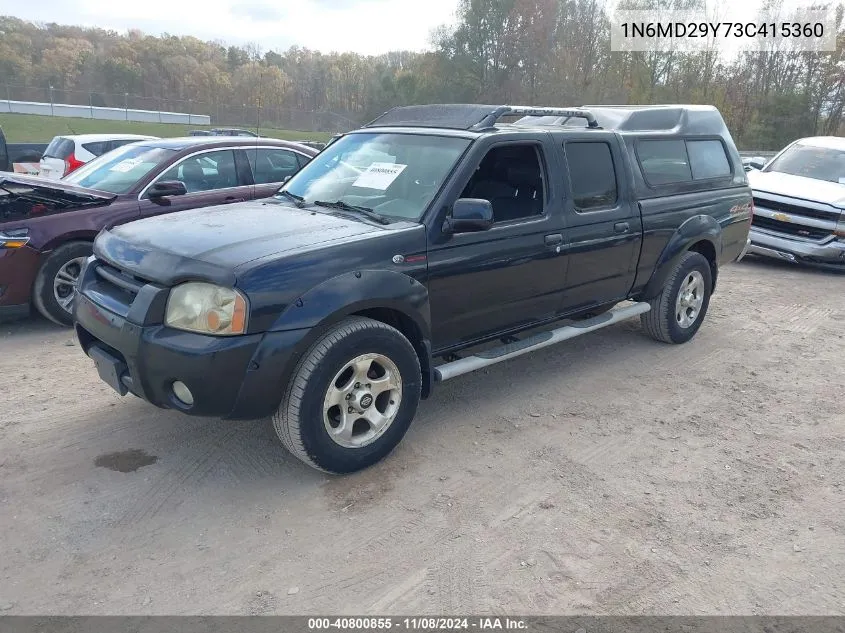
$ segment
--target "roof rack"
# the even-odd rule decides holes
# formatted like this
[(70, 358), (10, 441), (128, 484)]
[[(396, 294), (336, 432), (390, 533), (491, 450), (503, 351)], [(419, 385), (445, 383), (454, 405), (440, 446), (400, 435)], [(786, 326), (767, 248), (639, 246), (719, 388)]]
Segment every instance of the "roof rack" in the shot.
[(471, 128), (475, 130), (486, 129), (493, 126), (501, 117), (511, 115), (534, 116), (551, 116), (571, 118), (582, 118), (586, 120), (588, 128), (599, 128), (598, 122), (591, 111), (581, 108), (564, 108), (544, 107), (522, 106), (500, 106)]
[(478, 131), (490, 129), (504, 116), (518, 115), (527, 116), (551, 116), (581, 118), (586, 119), (588, 128), (599, 128), (598, 122), (592, 112), (583, 108), (562, 108), (500, 105), (452, 104), (433, 104), (429, 105), (402, 106), (396, 107), (386, 112), (363, 127), (428, 127)]

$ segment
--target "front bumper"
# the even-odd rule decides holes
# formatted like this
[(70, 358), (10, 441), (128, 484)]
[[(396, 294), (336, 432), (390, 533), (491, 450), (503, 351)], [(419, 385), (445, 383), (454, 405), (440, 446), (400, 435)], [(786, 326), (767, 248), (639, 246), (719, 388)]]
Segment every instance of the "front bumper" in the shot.
[(802, 263), (832, 269), (845, 270), (845, 243), (833, 238), (820, 242), (793, 239), (751, 227), (750, 235), (751, 244), (748, 249), (749, 253), (796, 263)]
[[(75, 330), (82, 349), (94, 360), (101, 378), (122, 395), (130, 392), (158, 407), (178, 410), (190, 415), (234, 419), (255, 419), (268, 416), (278, 407), (284, 388), (284, 379), (295, 348), (305, 334), (305, 329), (230, 337), (216, 337), (180, 331), (160, 325), (139, 325), (103, 307), (81, 292), (75, 302)], [(187, 386), (193, 397), (193, 403), (189, 405), (177, 398), (173, 390), (173, 381), (180, 381)]]
[(41, 253), (27, 245), (20, 248), (8, 249), (0, 248), (0, 319), (11, 319), (26, 316), (29, 312), (31, 297), (31, 292), (41, 261)]

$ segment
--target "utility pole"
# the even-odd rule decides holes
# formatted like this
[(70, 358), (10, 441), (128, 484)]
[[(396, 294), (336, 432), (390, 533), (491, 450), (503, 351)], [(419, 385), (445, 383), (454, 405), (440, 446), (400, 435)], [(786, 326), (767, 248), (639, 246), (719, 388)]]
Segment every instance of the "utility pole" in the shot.
[(53, 99), (53, 89), (54, 89), (52, 85), (49, 86), (50, 104), (51, 116), (55, 115), (54, 114)]
[(128, 92), (124, 92), (125, 102), (125, 116), (127, 121), (129, 120), (128, 117)]

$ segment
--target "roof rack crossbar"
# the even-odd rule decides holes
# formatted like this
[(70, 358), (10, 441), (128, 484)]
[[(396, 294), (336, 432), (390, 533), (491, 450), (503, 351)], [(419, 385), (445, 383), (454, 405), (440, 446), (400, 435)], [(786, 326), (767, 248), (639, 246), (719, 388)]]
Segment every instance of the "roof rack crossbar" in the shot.
[(588, 110), (581, 108), (564, 108), (544, 107), (522, 106), (500, 106), (477, 123), (470, 129), (477, 130), (488, 129), (494, 125), (501, 117), (509, 115), (536, 116), (554, 116), (586, 119), (588, 128), (598, 128), (599, 126), (593, 114)]

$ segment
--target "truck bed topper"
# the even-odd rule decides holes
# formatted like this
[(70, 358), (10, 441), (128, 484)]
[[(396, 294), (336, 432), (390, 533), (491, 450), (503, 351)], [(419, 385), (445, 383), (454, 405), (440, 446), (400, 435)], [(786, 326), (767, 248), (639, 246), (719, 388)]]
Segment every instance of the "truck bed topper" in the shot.
[(394, 107), (363, 127), (418, 127), (451, 129), (481, 132), (492, 129), (504, 117), (523, 116), (512, 125), (520, 128), (558, 126), (613, 130), (620, 132), (649, 132), (669, 134), (723, 136), (727, 131), (723, 118), (715, 106), (691, 105), (605, 106), (601, 105), (565, 108), (503, 105), (447, 104), (432, 104)]

